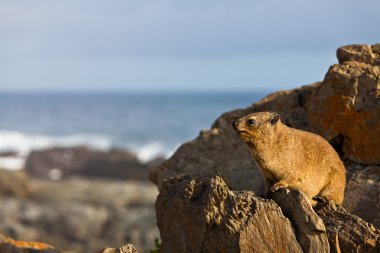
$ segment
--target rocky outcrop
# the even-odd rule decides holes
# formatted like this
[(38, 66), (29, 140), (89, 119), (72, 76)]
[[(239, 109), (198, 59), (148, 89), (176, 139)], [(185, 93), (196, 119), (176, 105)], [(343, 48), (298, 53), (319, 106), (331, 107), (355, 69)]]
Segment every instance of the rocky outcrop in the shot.
[(89, 177), (127, 179), (134, 179), (146, 181), (148, 178), (148, 166), (139, 162), (136, 156), (124, 150), (99, 151), (83, 147), (76, 147), (74, 148), (53, 148), (31, 152), (26, 162), (25, 168), (30, 175), (42, 178), (59, 179), (74, 175), (80, 175)]
[[(257, 166), (252, 160), (247, 147), (237, 136), (230, 125), (233, 121), (247, 114), (262, 111), (274, 111), (279, 113), (283, 122), (288, 126), (316, 133), (324, 137), (331, 143), (347, 164), (351, 164), (355, 168), (362, 164), (372, 166), (380, 164), (380, 81), (379, 51), (380, 43), (372, 46), (362, 45), (346, 46), (338, 49), (338, 58), (340, 63), (331, 66), (323, 81), (310, 85), (287, 91), (280, 91), (269, 95), (258, 102), (244, 109), (240, 109), (225, 113), (219, 117), (208, 131), (202, 131), (195, 140), (185, 143), (176, 151), (172, 157), (150, 171), (150, 178), (160, 190), (163, 180), (182, 173), (199, 174), (206, 174), (211, 173), (222, 174), (231, 188), (235, 190), (251, 190), (261, 197), (265, 192), (264, 182)], [(372, 193), (367, 197), (355, 194), (361, 192), (378, 192), (379, 183), (370, 179), (363, 180), (370, 171), (360, 171), (361, 184), (355, 182), (357, 175), (348, 181), (344, 205), (350, 212), (363, 217), (369, 222), (378, 223), (378, 215), (371, 214), (354, 203), (364, 203), (374, 208), (372, 213), (380, 213), (379, 198)], [(353, 171), (349, 171), (347, 175), (349, 179)], [(351, 189), (355, 189), (355, 193), (350, 194)]]
[(305, 195), (298, 191), (282, 189), (274, 193), (273, 199), (277, 202), (256, 197), (254, 193), (247, 191), (231, 191), (221, 176), (192, 176), (184, 174), (164, 181), (156, 203), (157, 222), (160, 232), (162, 243), (160, 248), (162, 252), (292, 252), (352, 252), (363, 253), (380, 251), (380, 231), (356, 216), (349, 213), (342, 207), (331, 202), (317, 205), (315, 213), (310, 203)]
[(258, 198), (251, 192), (245, 192), (231, 191), (220, 176), (206, 176), (192, 177), (188, 175), (173, 178), (164, 182), (156, 203), (157, 224), (159, 228), (162, 242), (160, 248), (161, 252), (242, 252), (303, 252), (296, 240), (295, 235), (290, 222), (282, 213), (281, 209), (272, 201)]
[(375, 66), (364, 63), (351, 61), (331, 66), (320, 86), (310, 101), (309, 104), (308, 114), (310, 123), (323, 137), (339, 146), (340, 152), (343, 157), (355, 162), (367, 164), (380, 163), (380, 66)]
[(59, 253), (53, 247), (45, 243), (33, 242), (17, 241), (11, 238), (4, 235), (0, 234), (0, 252), (3, 253)]

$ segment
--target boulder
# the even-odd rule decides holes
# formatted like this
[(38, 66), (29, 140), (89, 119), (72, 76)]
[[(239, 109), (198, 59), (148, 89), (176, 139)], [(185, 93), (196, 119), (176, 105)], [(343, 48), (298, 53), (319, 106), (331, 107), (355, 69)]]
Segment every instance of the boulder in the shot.
[(257, 198), (253, 192), (243, 191), (231, 191), (223, 179), (219, 176), (197, 176), (183, 175), (164, 181), (159, 195), (156, 202), (156, 209), (157, 223), (160, 233), (162, 242), (160, 248), (161, 252), (262, 252), (303, 252), (296, 239), (292, 225), (274, 201)]
[(0, 234), (0, 252), (3, 253), (58, 253), (58, 251), (56, 250), (51, 246), (45, 243), (33, 242), (17, 241), (13, 239), (2, 234)]
[(351, 61), (331, 66), (318, 90), (309, 102), (308, 113), (310, 124), (318, 130), (316, 131), (329, 141), (339, 145), (339, 151), (342, 157), (358, 163), (371, 164), (380, 163), (380, 66), (374, 66), (364, 63)]
[(343, 46), (337, 49), (337, 56), (339, 63), (343, 63), (349, 61), (353, 61), (360, 62), (372, 65), (380, 65), (380, 44), (376, 44), (371, 46), (369, 45), (361, 44), (363, 45), (353, 45)]
[(33, 176), (42, 178), (59, 179), (74, 175), (79, 175), (91, 177), (133, 179), (146, 181), (148, 178), (148, 167), (138, 161), (137, 157), (127, 151), (121, 150), (102, 151), (89, 149), (85, 147), (63, 148), (56, 147), (43, 150), (33, 151), (30, 154), (26, 162), (25, 168), (28, 173)]
[(258, 198), (252, 191), (231, 191), (222, 177), (213, 175), (194, 176), (183, 174), (164, 181), (156, 203), (157, 224), (160, 232), (162, 242), (160, 248), (162, 252), (282, 252), (350, 252), (363, 253), (380, 252), (380, 231), (356, 216), (349, 213), (342, 207), (331, 202), (322, 203), (317, 205), (314, 210), (306, 196), (301, 192), (295, 190), (281, 189), (273, 193), (273, 199), (276, 201)]

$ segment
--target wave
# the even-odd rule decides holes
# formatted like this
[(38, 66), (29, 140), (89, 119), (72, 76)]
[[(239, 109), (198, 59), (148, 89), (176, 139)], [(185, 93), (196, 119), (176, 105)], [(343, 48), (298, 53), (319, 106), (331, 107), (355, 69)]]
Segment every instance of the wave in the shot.
[(162, 157), (166, 159), (170, 157), (174, 152), (177, 149), (178, 145), (173, 148), (166, 147), (162, 142), (154, 141), (145, 144), (135, 149), (136, 154), (139, 161), (143, 163), (146, 163), (155, 159), (155, 158)]
[(21, 156), (25, 156), (29, 154), (30, 151), (44, 149), (57, 146), (61, 147), (82, 146), (88, 146), (95, 149), (104, 150), (108, 150), (112, 147), (112, 143), (110, 139), (104, 136), (98, 135), (92, 135), (90, 134), (86, 135), (82, 134), (70, 135), (62, 137), (32, 134), (26, 134), (21, 132), (0, 130), (0, 152), (4, 152), (11, 151), (16, 153)]
[(95, 150), (108, 151), (113, 148), (116, 148), (121, 146), (135, 154), (140, 162), (146, 163), (158, 157), (167, 158), (173, 154), (178, 145), (170, 147), (162, 142), (153, 140), (145, 143), (141, 143), (133, 144), (125, 143), (117, 145), (113, 142), (111, 137), (95, 134), (76, 134), (65, 136), (54, 136), (34, 134), (30, 134), (14, 131), (0, 130), (0, 152), (12, 152), (16, 154), (13, 156), (0, 157), (0, 168), (10, 169), (12, 170), (24, 168), (25, 161), (30, 152), (34, 150), (41, 150), (54, 147), (66, 147), (85, 146)]

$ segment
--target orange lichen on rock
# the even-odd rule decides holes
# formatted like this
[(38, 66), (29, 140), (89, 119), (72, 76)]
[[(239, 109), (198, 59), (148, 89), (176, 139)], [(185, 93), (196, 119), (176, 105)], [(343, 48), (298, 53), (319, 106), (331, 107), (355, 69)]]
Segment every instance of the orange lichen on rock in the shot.
[(53, 246), (43, 243), (38, 242), (34, 242), (18, 241), (4, 235), (0, 234), (0, 245), (5, 244), (7, 244), (15, 247), (18, 248), (28, 249), (41, 250), (53, 249)]
[(345, 157), (359, 163), (367, 164), (376, 163), (380, 163), (380, 98), (378, 95), (380, 92), (380, 67), (359, 62), (349, 61), (341, 64), (332, 65), (329, 70), (324, 80), (309, 105), (309, 121), (326, 139), (331, 140), (337, 136), (341, 136), (342, 151)]

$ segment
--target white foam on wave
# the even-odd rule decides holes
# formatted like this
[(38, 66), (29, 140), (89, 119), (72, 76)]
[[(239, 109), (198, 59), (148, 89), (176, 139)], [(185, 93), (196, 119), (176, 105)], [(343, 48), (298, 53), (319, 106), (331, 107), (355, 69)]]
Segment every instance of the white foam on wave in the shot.
[(174, 150), (167, 147), (162, 143), (157, 141), (153, 141), (155, 142), (150, 142), (143, 145), (135, 149), (137, 157), (140, 162), (145, 163), (150, 161), (158, 157), (162, 157), (167, 158), (171, 156), (174, 152)]
[(110, 149), (112, 145), (111, 140), (106, 137), (97, 135), (81, 135), (83, 134), (65, 136), (63, 137), (42, 135), (32, 134), (25, 134), (20, 132), (10, 131), (6, 131), (0, 130), (0, 152), (12, 151), (17, 153), (19, 155), (24, 156), (28, 155), (31, 150), (36, 150), (43, 149), (56, 146), (62, 147), (79, 146), (83, 145), (91, 147), (97, 149), (102, 150), (106, 150)]
[(0, 157), (0, 169), (15, 170), (20, 170), (24, 168), (25, 162), (25, 157), (15, 156), (11, 156), (13, 157)]
[(110, 139), (104, 136), (87, 134), (86, 135), (80, 134), (64, 136), (64, 137), (33, 134), (29, 134), (13, 131), (0, 130), (0, 152), (12, 152), (16, 153), (16, 156), (12, 156), (0, 157), (0, 168), (11, 170), (23, 169), (24, 167), (26, 158), (32, 150), (38, 150), (55, 147), (87, 146), (99, 150), (108, 150), (112, 147), (112, 143)]
[[(105, 136), (90, 134), (79, 134), (64, 136), (65, 137), (32, 134), (28, 134), (20, 132), (0, 130), (0, 152), (13, 152), (17, 154), (14, 156), (0, 157), (0, 168), (12, 170), (20, 169), (24, 168), (26, 158), (32, 150), (39, 150), (54, 147), (63, 147), (86, 146), (93, 149), (105, 151), (109, 150), (113, 147), (113, 143), (111, 139)], [(126, 143), (123, 146), (135, 153), (140, 162), (146, 163), (158, 157), (167, 158), (171, 156), (178, 147), (179, 146), (170, 147), (159, 141), (152, 141), (142, 144), (138, 144), (131, 146)]]

